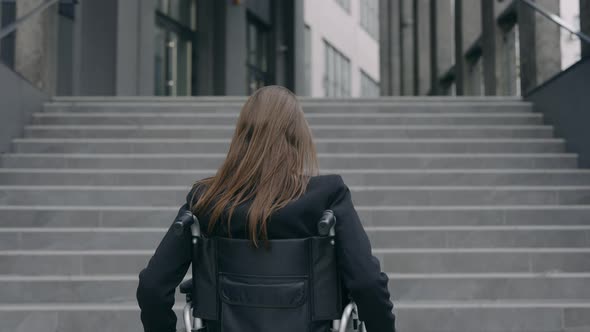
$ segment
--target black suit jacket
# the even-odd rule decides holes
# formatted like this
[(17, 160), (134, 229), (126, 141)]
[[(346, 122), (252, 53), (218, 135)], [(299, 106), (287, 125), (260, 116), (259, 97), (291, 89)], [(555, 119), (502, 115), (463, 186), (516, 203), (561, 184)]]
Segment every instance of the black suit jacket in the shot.
[[(359, 316), (366, 324), (368, 332), (395, 332), (395, 317), (392, 311), (393, 307), (387, 285), (388, 279), (387, 275), (381, 271), (379, 261), (372, 254), (369, 240), (353, 205), (350, 190), (339, 174), (312, 176), (305, 194), (274, 213), (267, 225), (269, 239), (302, 238), (317, 235), (317, 223), (325, 209), (332, 209), (337, 219), (335, 230), (337, 259), (343, 282), (357, 304)], [(141, 311), (141, 318), (145, 332), (175, 332), (177, 318), (173, 310), (175, 289), (180, 283), (188, 270), (191, 260), (191, 242), (190, 233), (178, 238), (170, 228), (145, 269), (140, 272), (137, 298)], [(231, 228), (232, 238), (248, 238), (246, 227), (246, 214), (248, 206), (247, 202), (236, 208), (232, 217)], [(208, 216), (197, 212), (202, 230), (206, 233)], [(227, 236), (226, 227), (216, 227), (213, 235)], [(193, 191), (187, 195), (187, 202), (182, 206), (181, 211), (189, 206)]]

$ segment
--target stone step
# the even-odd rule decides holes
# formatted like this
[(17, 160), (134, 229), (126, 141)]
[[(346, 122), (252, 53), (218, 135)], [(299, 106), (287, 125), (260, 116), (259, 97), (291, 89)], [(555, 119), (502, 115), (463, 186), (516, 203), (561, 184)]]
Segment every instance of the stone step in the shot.
[[(554, 226), (422, 226), (417, 227), (405, 226), (364, 226), (373, 247), (380, 248), (464, 248), (539, 247), (543, 248), (560, 247), (590, 247), (590, 225)], [(168, 228), (150, 228), (140, 225), (129, 228), (118, 227), (110, 228), (7, 228), (0, 226), (0, 250), (149, 250), (157, 247)]]
[[(530, 206), (373, 206), (354, 206), (364, 226), (499, 226), (503, 225), (514, 226), (590, 225), (590, 205), (578, 206), (558, 205)], [(48, 206), (12, 206), (0, 205), (0, 228), (53, 227), (159, 227), (169, 227), (176, 215), (180, 206), (66, 206), (62, 205)]]
[[(396, 274), (390, 275), (389, 289), (395, 300), (402, 301), (437, 301), (486, 300), (491, 301), (514, 300), (590, 300), (590, 274), (512, 274), (448, 275), (412, 275)], [(120, 276), (93, 276), (77, 277), (69, 276), (9, 277), (0, 276), (0, 303), (19, 304), (50, 304), (58, 300), (64, 303), (127, 303), (135, 300), (138, 281), (137, 275)], [(176, 291), (176, 303), (184, 303), (184, 296)]]
[[(344, 112), (359, 113), (369, 112), (408, 113), (424, 112), (433, 113), (460, 112), (496, 112), (500, 113), (509, 112), (532, 112), (532, 104), (521, 101), (473, 101), (447, 102), (443, 103), (428, 101), (421, 102), (387, 101), (376, 100), (372, 101), (356, 101), (352, 100), (344, 101), (301, 101), (304, 113)], [(238, 113), (244, 104), (245, 100), (227, 101), (138, 101), (89, 101), (67, 102), (53, 102), (45, 104), (44, 111), (49, 112), (116, 112), (120, 113), (129, 112), (201, 112)]]
[[(516, 103), (525, 105), (529, 103), (519, 96), (390, 96), (368, 97), (318, 97), (298, 96), (298, 100), (303, 104), (308, 103), (324, 104), (339, 103), (371, 104), (372, 103), (411, 104), (422, 103), (445, 104), (478, 103), (476, 104), (497, 103)], [(135, 102), (168, 103), (244, 103), (249, 98), (246, 96), (177, 96), (173, 97), (165, 96), (54, 96), (49, 103), (54, 102), (66, 103), (107, 102)]]
[[(435, 153), (431, 154), (357, 153), (318, 153), (318, 160), (321, 168), (356, 169), (493, 169), (575, 169), (577, 165), (577, 155), (569, 153), (541, 153), (533, 154), (529, 153), (493, 154), (476, 153), (464, 154), (447, 154)], [(217, 169), (225, 159), (226, 155), (221, 153), (151, 154), (88, 154), (76, 153), (68, 154), (46, 153), (9, 153), (0, 155), (0, 166), (8, 168), (89, 168), (112, 169), (205, 169)]]
[[(500, 113), (496, 112), (484, 113), (478, 113), (460, 112), (435, 114), (431, 113), (366, 113), (313, 113), (305, 115), (307, 122), (312, 126), (321, 125), (453, 125), (542, 125), (543, 115), (538, 113)], [(39, 112), (32, 115), (32, 124), (55, 125), (199, 125), (236, 125), (238, 113), (193, 113), (161, 112), (140, 112), (128, 113), (109, 112), (81, 113)]]
[[(544, 170), (518, 169), (514, 170), (472, 169), (452, 169), (402, 170), (398, 169), (386, 170), (323, 169), (321, 174), (329, 174), (336, 173), (341, 174), (345, 182), (349, 185), (369, 185), (434, 186), (521, 185), (590, 185), (590, 170), (560, 170), (550, 169)], [(215, 175), (216, 169), (183, 170), (115, 169), (74, 169), (57, 168), (53, 169), (31, 168), (0, 168), (0, 185), (151, 185), (184, 185), (192, 183), (197, 179)]]
[[(550, 138), (553, 134), (553, 128), (549, 126), (511, 126), (507, 125), (487, 126), (416, 126), (374, 125), (317, 125), (311, 127), (314, 138), (451, 138)], [(148, 125), (144, 126), (138, 125), (33, 125), (25, 127), (25, 137), (34, 138), (231, 138), (236, 127), (229, 125)]]
[[(322, 153), (433, 153), (558, 153), (565, 151), (565, 142), (561, 139), (359, 139), (355, 138), (349, 139), (314, 139), (317, 152)], [(229, 148), (230, 140), (226, 139), (53, 139), (45, 138), (39, 139), (25, 138), (23, 139), (13, 139), (13, 151), (23, 153), (165, 153), (215, 153), (226, 152)]]
[[(357, 205), (386, 205), (397, 206), (434, 205), (457, 206), (482, 205), (581, 205), (590, 204), (590, 186), (474, 186), (466, 187), (432, 186), (413, 187), (401, 186), (350, 186), (353, 203)], [(77, 206), (96, 205), (133, 206), (150, 204), (154, 206), (179, 206), (185, 202), (190, 186), (26, 186), (0, 186), (0, 205), (29, 205), (33, 202), (40, 205), (54, 205)]]
[[(553, 272), (590, 272), (590, 248), (403, 248), (386, 249), (374, 248), (372, 253), (381, 261), (381, 270), (393, 273), (513, 273), (536, 272), (540, 273)], [(156, 248), (149, 250), (26, 250), (14, 251), (0, 250), (0, 269), (3, 275), (23, 276), (64, 275), (85, 275), (136, 274), (145, 266)]]
[[(438, 332), (581, 332), (590, 330), (590, 301), (557, 300), (545, 301), (395, 301), (393, 312), (396, 314), (396, 328), (401, 331)], [(8, 304), (0, 306), (0, 332), (20, 332), (43, 331), (76, 332), (86, 330), (91, 326), (100, 326), (100, 332), (138, 332), (143, 331), (139, 317), (139, 309), (135, 301), (127, 303), (115, 304), (89, 303), (83, 304), (54, 303), (50, 304)], [(174, 308), (178, 318), (177, 327), (182, 329), (182, 303), (177, 303)]]

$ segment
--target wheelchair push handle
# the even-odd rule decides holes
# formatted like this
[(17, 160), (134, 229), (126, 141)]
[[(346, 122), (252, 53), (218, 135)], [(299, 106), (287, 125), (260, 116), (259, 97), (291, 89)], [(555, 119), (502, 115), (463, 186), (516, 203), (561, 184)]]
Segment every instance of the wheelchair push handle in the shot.
[(190, 229), (190, 228), (194, 222), (194, 216), (191, 211), (188, 210), (178, 215), (172, 226), (174, 231), (175, 235), (180, 236), (186, 231)]
[(336, 218), (333, 211), (331, 210), (325, 210), (321, 218), (318, 223), (318, 234), (321, 236), (333, 236), (334, 234), (334, 227), (336, 222)]

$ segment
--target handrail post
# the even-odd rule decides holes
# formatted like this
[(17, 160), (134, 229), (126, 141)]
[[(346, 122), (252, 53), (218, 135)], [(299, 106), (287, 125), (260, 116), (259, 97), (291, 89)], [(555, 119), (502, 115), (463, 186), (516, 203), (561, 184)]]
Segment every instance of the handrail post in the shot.
[[(521, 0), (517, 2), (517, 9), (520, 56), (520, 64), (521, 94), (525, 95), (541, 83), (552, 77), (561, 71), (561, 43), (560, 32), (563, 25), (551, 11), (555, 12), (559, 11), (558, 3), (555, 3), (553, 8), (548, 9), (540, 7), (528, 0)], [(550, 18), (550, 22), (545, 18), (539, 18), (537, 13), (542, 14), (542, 16)]]
[[(583, 41), (590, 44), (590, 37), (582, 32), (577, 30), (559, 16), (547, 10), (541, 6), (530, 0), (520, 0), (520, 3), (523, 3), (537, 12), (555, 23), (561, 27), (567, 30), (571, 33), (576, 35)], [(580, 15), (581, 19), (583, 18), (581, 8), (580, 9)]]

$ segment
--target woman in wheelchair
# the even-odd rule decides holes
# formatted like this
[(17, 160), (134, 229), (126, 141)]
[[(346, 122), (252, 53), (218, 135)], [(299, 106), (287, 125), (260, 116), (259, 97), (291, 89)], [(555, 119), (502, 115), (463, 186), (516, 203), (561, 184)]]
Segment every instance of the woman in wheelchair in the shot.
[[(176, 222), (172, 224), (145, 268), (140, 272), (137, 298), (141, 311), (141, 319), (145, 332), (171, 332), (176, 330), (177, 318), (173, 310), (176, 289), (181, 283), (192, 263), (192, 281), (183, 283), (182, 291), (190, 302), (185, 311), (184, 324), (193, 331), (254, 332), (320, 332), (344, 330), (352, 325), (370, 332), (395, 332), (395, 318), (388, 288), (388, 276), (381, 271), (379, 261), (372, 255), (370, 243), (353, 204), (350, 190), (339, 174), (320, 174), (312, 134), (296, 96), (283, 86), (268, 86), (258, 90), (247, 100), (240, 113), (227, 156), (215, 175), (195, 182), (179, 212)], [(358, 313), (359, 322), (347, 320), (351, 313)]]

